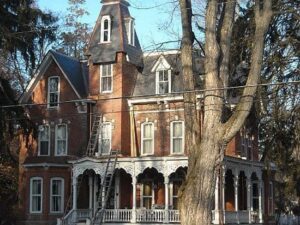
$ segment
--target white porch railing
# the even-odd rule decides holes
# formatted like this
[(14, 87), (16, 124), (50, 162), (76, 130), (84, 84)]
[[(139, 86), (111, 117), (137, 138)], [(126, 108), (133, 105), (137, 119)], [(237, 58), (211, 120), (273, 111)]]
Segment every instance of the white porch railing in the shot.
[(180, 217), (179, 210), (168, 210), (169, 218), (169, 222), (174, 223), (180, 223)]
[(132, 210), (130, 209), (109, 209), (105, 210), (104, 218), (104, 222), (130, 222), (132, 218)]
[[(156, 223), (179, 223), (180, 221), (179, 210), (175, 210), (153, 209), (136, 209), (136, 222), (141, 223), (147, 223), (151, 222)], [(119, 222), (123, 222), (130, 223), (133, 219), (133, 209), (106, 209), (104, 216), (104, 223)], [(93, 215), (93, 211), (90, 209), (79, 209), (75, 210), (71, 210), (63, 219), (62, 223), (57, 223), (64, 225), (72, 225), (79, 221), (84, 221), (87, 219), (91, 219)]]
[(257, 212), (245, 210), (237, 211), (217, 211), (213, 210), (212, 213), (212, 218), (213, 224), (219, 224), (220, 221), (218, 220), (222, 220), (225, 223), (257, 223), (258, 221), (258, 216)]
[(161, 209), (138, 209), (136, 210), (137, 222), (156, 222), (161, 223), (165, 221), (165, 210)]

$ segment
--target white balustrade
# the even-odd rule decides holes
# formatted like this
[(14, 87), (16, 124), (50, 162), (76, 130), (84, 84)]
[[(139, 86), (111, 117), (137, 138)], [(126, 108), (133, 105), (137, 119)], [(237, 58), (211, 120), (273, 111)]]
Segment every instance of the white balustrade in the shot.
[(165, 214), (165, 210), (161, 209), (137, 209), (137, 222), (164, 222)]
[(132, 210), (130, 209), (107, 209), (106, 211), (105, 209), (104, 220), (106, 222), (130, 222), (132, 218)]
[(179, 223), (180, 221), (180, 215), (179, 210), (168, 210), (169, 216), (169, 222), (176, 223), (176, 222)]

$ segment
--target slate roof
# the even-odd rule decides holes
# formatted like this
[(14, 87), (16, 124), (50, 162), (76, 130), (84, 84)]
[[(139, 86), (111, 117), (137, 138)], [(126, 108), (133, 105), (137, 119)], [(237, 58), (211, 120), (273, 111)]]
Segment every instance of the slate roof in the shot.
[[(170, 54), (162, 52), (161, 54), (149, 55), (145, 54), (143, 59), (144, 65), (143, 70), (137, 74), (137, 79), (134, 91), (133, 96), (146, 95), (156, 95), (156, 72), (151, 72), (152, 68), (160, 57), (163, 56), (172, 68), (171, 73), (171, 92), (179, 92), (183, 91), (183, 81), (182, 68), (180, 56), (180, 53), (174, 53)], [(201, 78), (204, 73), (204, 58), (199, 55), (200, 54), (195, 53), (193, 59), (194, 63), (193, 70), (195, 78), (195, 89), (199, 89), (203, 88), (203, 84)]]
[(88, 92), (88, 83), (87, 79), (88, 73), (88, 68), (86, 63), (81, 62), (77, 59), (68, 56), (62, 53), (57, 52), (52, 50), (50, 50), (50, 52), (53, 56), (73, 86), (81, 97), (84, 98), (87, 96)]
[[(129, 61), (134, 64), (138, 66), (142, 66), (142, 52), (140, 44), (136, 32), (135, 33), (135, 46), (129, 45), (128, 43), (125, 22), (126, 19), (131, 17), (128, 9), (129, 3), (122, 0), (118, 0), (118, 4), (104, 4), (101, 9), (101, 11), (94, 28), (93, 33), (90, 39), (89, 44), (88, 50), (86, 54), (91, 57), (93, 63), (108, 63), (116, 61), (116, 52), (123, 52), (127, 53)], [(104, 15), (109, 15), (111, 18), (111, 43), (100, 43), (101, 19)]]

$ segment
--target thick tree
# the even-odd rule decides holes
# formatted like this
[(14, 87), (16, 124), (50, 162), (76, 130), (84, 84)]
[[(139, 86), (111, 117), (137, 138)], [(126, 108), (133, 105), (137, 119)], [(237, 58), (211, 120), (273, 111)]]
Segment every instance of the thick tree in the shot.
[(18, 148), (17, 137), (19, 128), (23, 128), (25, 134), (31, 131), (30, 123), (24, 115), (22, 108), (12, 106), (17, 104), (18, 95), (25, 89), (27, 82), (33, 74), (39, 61), (43, 56), (43, 50), (46, 42), (55, 40), (55, 31), (56, 27), (54, 26), (56, 19), (52, 14), (41, 11), (36, 5), (34, 0), (2, 0), (0, 6), (0, 13), (1, 17), (0, 24), (0, 224), (12, 224), (16, 217), (16, 209), (14, 209), (17, 199), (18, 165)]
[[(236, 8), (237, 2), (234, 0), (228, 1), (208, 0), (207, 4), (205, 20), (206, 20), (205, 35), (205, 79), (203, 132), (200, 136), (193, 124), (198, 124), (196, 110), (196, 97), (194, 92), (184, 95), (185, 109), (186, 133), (186, 148), (189, 154), (189, 167), (186, 181), (181, 191), (180, 197), (181, 201), (180, 207), (181, 223), (185, 225), (197, 225), (201, 224), (206, 225), (211, 224), (211, 213), (214, 191), (217, 170), (224, 157), (224, 151), (228, 143), (236, 134), (241, 128), (250, 112), (260, 78), (263, 58), (265, 39), (266, 34), (273, 15), (272, 6), (272, 0), (256, 0), (253, 6), (255, 25), (252, 40), (249, 69), (247, 76), (246, 86), (241, 94), (239, 102), (229, 118), (225, 113), (225, 104), (227, 99), (227, 92), (222, 90), (228, 87), (230, 75), (230, 53), (232, 41), (232, 31), (236, 15)], [(194, 89), (192, 67), (192, 44), (194, 40), (191, 21), (192, 21), (192, 5), (191, 0), (179, 0), (182, 20), (182, 53), (181, 51), (185, 91)]]

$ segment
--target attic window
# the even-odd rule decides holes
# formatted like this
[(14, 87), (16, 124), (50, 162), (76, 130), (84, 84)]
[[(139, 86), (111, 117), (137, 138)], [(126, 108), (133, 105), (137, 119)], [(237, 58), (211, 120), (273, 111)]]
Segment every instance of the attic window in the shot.
[(135, 46), (135, 32), (134, 19), (130, 18), (127, 22), (126, 24), (127, 26), (126, 28), (127, 32), (128, 44)]
[(156, 94), (164, 94), (171, 93), (171, 70), (160, 70), (156, 71)]
[(54, 108), (58, 107), (59, 97), (59, 77), (55, 76), (53, 77), (49, 77), (48, 82), (48, 94), (47, 98), (48, 108)]
[(103, 16), (101, 20), (101, 25), (100, 42), (103, 43), (109, 43), (111, 40), (111, 20), (110, 16)]

